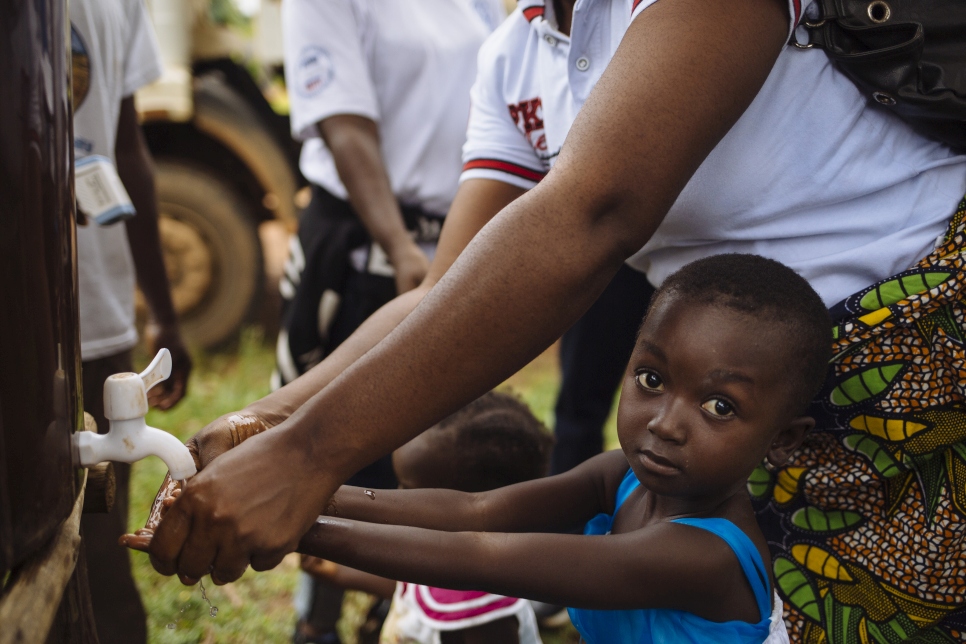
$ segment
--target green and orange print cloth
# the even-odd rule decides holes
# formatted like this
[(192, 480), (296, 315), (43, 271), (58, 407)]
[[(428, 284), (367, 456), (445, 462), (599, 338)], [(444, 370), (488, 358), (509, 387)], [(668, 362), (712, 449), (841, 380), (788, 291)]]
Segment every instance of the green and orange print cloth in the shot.
[(966, 198), (953, 218), (943, 244), (911, 269), (857, 293), (832, 309), (834, 355), (825, 387), (810, 409), (818, 425), (792, 460), (773, 472), (762, 466), (753, 473), (748, 484), (763, 529), (771, 544), (776, 587), (784, 602), (791, 641), (806, 644), (869, 644), (966, 642)]

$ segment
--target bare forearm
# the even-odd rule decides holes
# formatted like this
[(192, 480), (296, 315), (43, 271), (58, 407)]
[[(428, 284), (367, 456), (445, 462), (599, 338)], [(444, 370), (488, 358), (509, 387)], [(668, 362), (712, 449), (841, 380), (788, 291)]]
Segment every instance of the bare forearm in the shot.
[(480, 590), (508, 596), (529, 598), (561, 605), (606, 609), (638, 608), (643, 606), (664, 607), (667, 602), (680, 601), (670, 584), (660, 583), (673, 574), (674, 560), (662, 564), (659, 554), (640, 554), (640, 548), (649, 549), (646, 542), (629, 535), (601, 537), (552, 534), (519, 534), (464, 532), (442, 532), (417, 528), (372, 524), (340, 519), (321, 518), (299, 543), (298, 551), (391, 579), (445, 588)]
[(397, 245), (410, 243), (411, 239), (408, 234), (382, 158), (377, 125), (370, 120), (359, 116), (340, 115), (326, 119), (320, 123), (319, 130), (334, 159), (339, 176), (348, 193), (350, 202), (371, 237), (390, 254)]
[(125, 224), (139, 286), (147, 301), (156, 322), (163, 326), (174, 326), (177, 321), (171, 298), (161, 247), (156, 196), (152, 163), (134, 113), (133, 100), (129, 98), (122, 103), (116, 157), (118, 174), (131, 199), (137, 214)]
[(628, 467), (622, 452), (617, 450), (597, 456), (565, 474), (525, 482), (485, 492), (469, 493), (443, 489), (373, 490), (343, 485), (332, 498), (325, 511), (330, 516), (374, 523), (398, 525), (453, 532), (467, 531), (486, 532), (552, 532), (581, 526), (598, 513), (611, 511), (611, 501)]
[(275, 425), (285, 419), (391, 332), (418, 304), (484, 225), (504, 207), (524, 192), (520, 189), (498, 181), (476, 179), (461, 183), (443, 229), (435, 257), (421, 286), (398, 296), (367, 319), (357, 330), (320, 364), (290, 384), (249, 406), (248, 410), (263, 418), (271, 419)]
[(532, 565), (515, 568), (515, 574), (505, 575), (504, 571), (514, 569), (506, 558), (497, 565), (492, 554), (503, 549), (496, 544), (517, 535), (464, 532), (454, 533), (395, 526), (381, 526), (339, 519), (320, 518), (316, 525), (299, 543), (298, 552), (326, 558), (337, 563), (384, 577), (420, 584), (445, 588), (482, 590), (499, 594), (558, 602), (564, 599), (551, 588), (534, 588), (520, 577), (526, 576), (524, 569), (532, 570)]
[(289, 384), (249, 405), (247, 409), (260, 417), (272, 420), (274, 425), (281, 422), (331, 382), (393, 330), (418, 304), (428, 291), (428, 287), (419, 287), (400, 295), (379, 309), (371, 316), (348, 338), (319, 364)]

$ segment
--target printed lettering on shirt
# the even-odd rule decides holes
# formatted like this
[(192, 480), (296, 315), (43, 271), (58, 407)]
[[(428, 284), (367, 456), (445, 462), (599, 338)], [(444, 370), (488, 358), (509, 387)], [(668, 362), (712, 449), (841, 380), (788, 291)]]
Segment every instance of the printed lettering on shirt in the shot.
[(508, 105), (511, 117), (526, 138), (528, 142), (539, 155), (546, 152), (547, 145), (542, 115), (543, 111), (541, 99), (539, 97), (522, 101), (514, 105)]
[(303, 49), (298, 58), (295, 83), (297, 91), (306, 98), (314, 97), (324, 90), (331, 82), (334, 76), (334, 68), (331, 57), (325, 49), (317, 46), (308, 46)]

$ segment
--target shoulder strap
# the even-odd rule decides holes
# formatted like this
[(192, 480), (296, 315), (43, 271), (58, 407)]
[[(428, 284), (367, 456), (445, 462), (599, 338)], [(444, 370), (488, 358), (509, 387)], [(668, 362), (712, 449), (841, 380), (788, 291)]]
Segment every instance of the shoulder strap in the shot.
[(632, 469), (629, 468), (620, 485), (617, 492), (614, 512), (614, 516), (633, 490), (640, 486), (640, 483)]
[(762, 619), (769, 619), (772, 611), (772, 603), (770, 583), (765, 566), (758, 550), (749, 537), (739, 528), (729, 520), (720, 518), (682, 518), (672, 520), (672, 522), (687, 525), (708, 531), (723, 539), (734, 552), (738, 559), (743, 571), (750, 583), (755, 596)]

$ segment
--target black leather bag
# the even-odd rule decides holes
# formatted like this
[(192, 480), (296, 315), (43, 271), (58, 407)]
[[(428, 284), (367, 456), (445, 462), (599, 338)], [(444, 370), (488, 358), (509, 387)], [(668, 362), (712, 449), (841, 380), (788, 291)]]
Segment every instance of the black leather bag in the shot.
[(831, 59), (869, 98), (885, 109), (904, 119), (920, 132), (944, 142), (960, 152), (966, 152), (966, 0), (819, 0), (821, 15), (819, 19), (803, 22), (809, 33), (809, 42), (795, 46), (823, 48)]

